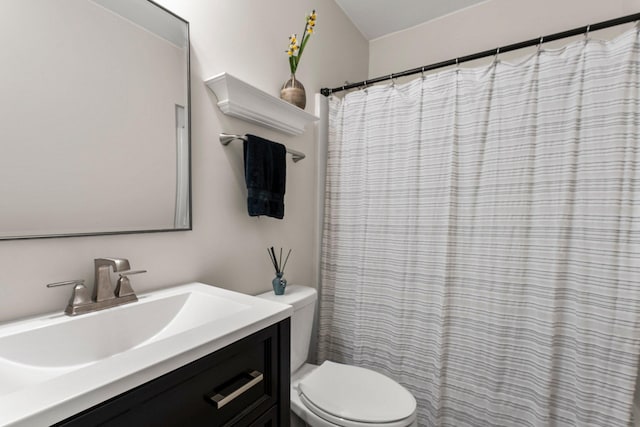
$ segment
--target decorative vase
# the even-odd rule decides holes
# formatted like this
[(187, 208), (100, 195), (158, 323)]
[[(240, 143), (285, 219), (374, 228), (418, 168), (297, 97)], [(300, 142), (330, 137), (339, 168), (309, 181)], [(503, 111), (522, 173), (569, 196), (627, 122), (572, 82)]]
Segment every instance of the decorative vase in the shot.
[(284, 294), (287, 283), (286, 279), (283, 278), (283, 272), (278, 272), (280, 273), (276, 273), (276, 277), (272, 280), (273, 289), (275, 294), (278, 295), (282, 295)]
[(280, 98), (292, 104), (297, 106), (303, 110), (306, 106), (306, 94), (305, 89), (301, 82), (295, 78), (295, 74), (292, 74), (289, 80), (285, 82), (281, 89)]

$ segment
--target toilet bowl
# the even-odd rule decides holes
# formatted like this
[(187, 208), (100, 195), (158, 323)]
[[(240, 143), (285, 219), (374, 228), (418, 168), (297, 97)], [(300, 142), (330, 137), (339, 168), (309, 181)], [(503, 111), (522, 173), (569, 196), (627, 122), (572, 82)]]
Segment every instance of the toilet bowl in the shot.
[(293, 309), (291, 323), (291, 410), (301, 420), (313, 427), (417, 427), (416, 414), (416, 400), (407, 389), (390, 378), (369, 369), (327, 361), (318, 366), (306, 363), (310, 341), (317, 295), (315, 289), (298, 285), (288, 285), (284, 295), (276, 295), (272, 292), (262, 293), (259, 297), (291, 305)]

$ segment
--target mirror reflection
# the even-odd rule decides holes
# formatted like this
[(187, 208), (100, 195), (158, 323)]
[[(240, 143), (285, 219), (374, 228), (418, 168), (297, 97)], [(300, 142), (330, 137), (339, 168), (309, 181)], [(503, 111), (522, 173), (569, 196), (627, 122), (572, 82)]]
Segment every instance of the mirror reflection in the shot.
[(189, 112), (189, 54), (188, 23), (148, 0), (21, 0), (0, 2), (0, 91), (3, 101), (0, 105), (2, 128), (0, 166), (0, 239), (6, 239), (190, 229)]

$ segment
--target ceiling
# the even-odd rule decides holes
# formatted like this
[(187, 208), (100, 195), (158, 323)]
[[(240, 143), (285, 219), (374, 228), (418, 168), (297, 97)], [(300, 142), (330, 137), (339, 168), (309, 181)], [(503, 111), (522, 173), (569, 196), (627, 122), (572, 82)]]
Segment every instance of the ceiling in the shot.
[(370, 40), (398, 31), (405, 29), (481, 2), (486, 0), (335, 0), (351, 20), (366, 38)]

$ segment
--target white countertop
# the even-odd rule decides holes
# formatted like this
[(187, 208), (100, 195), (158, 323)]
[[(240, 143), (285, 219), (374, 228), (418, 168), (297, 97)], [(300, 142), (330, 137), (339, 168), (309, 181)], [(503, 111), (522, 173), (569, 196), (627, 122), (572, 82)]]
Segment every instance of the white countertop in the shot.
[[(129, 306), (186, 293), (223, 298), (247, 307), (212, 321), (197, 319), (182, 319), (179, 333), (174, 333), (169, 326), (139, 345), (96, 361), (69, 366), (34, 367), (0, 357), (0, 426), (22, 426), (49, 425), (60, 421), (200, 358), (292, 315), (291, 306), (199, 283), (192, 283), (148, 293), (140, 296), (140, 301)], [(100, 312), (82, 315), (72, 318), (57, 313), (17, 322), (0, 325), (0, 340), (22, 331), (30, 331), (52, 323), (72, 322), (85, 316), (93, 316), (102, 322), (101, 313), (109, 312), (110, 317), (116, 315), (121, 306)], [(33, 377), (3, 390), (2, 383), (10, 383), (15, 372), (24, 373), (23, 377)], [(185, 328), (183, 323), (193, 321), (196, 327)], [(100, 334), (99, 330), (85, 332)], [(103, 328), (109, 328), (110, 324), (104, 324)], [(66, 345), (63, 339), (58, 345)]]

